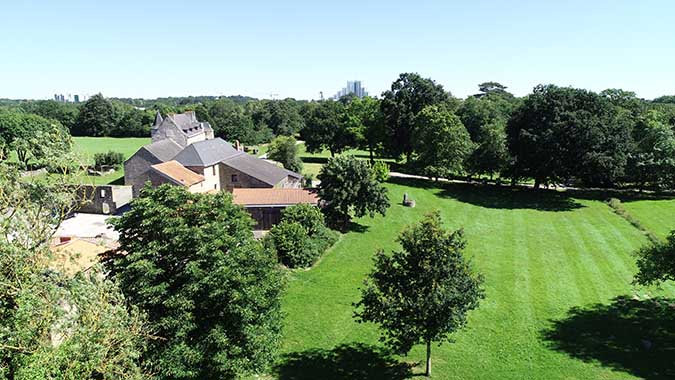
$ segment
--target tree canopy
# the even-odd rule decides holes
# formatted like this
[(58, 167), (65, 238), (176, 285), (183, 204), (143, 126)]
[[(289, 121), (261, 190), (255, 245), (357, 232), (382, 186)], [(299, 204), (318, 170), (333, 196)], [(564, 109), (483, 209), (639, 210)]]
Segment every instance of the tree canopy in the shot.
[(422, 221), (406, 228), (397, 239), (403, 249), (388, 255), (381, 251), (376, 254), (374, 268), (365, 281), (361, 299), (356, 305), (355, 316), (359, 322), (374, 322), (382, 328), (382, 341), (398, 353), (407, 354), (415, 344), (424, 343), (427, 348), (426, 376), (431, 374), (431, 343), (451, 341), (451, 335), (466, 324), (468, 311), (476, 308), (484, 295), (482, 287), (482, 277), (473, 271), (470, 264), (463, 255), (466, 244), (462, 229), (452, 232), (443, 229), (440, 213), (436, 211), (425, 216)]
[(298, 147), (296, 139), (290, 136), (279, 136), (274, 138), (270, 144), (268, 151), (268, 158), (281, 163), (285, 169), (300, 173), (302, 169), (302, 162), (298, 155)]
[(318, 196), (324, 204), (323, 209), (329, 222), (334, 226), (344, 230), (348, 227), (352, 216), (361, 217), (367, 214), (373, 217), (377, 212), (384, 216), (389, 205), (387, 191), (375, 177), (369, 164), (352, 156), (338, 156), (329, 160), (322, 168), (318, 178), (321, 182), (318, 187)]
[(164, 185), (154, 189), (146, 188), (132, 204), (131, 210), (112, 223), (120, 235), (120, 248), (108, 258), (107, 265), (129, 302), (147, 314), (149, 323), (157, 338), (152, 341), (144, 362), (161, 378), (202, 379), (231, 379), (243, 374), (262, 371), (270, 363), (279, 345), (281, 329), (280, 295), (283, 288), (282, 279), (273, 257), (264, 252), (260, 243), (253, 238), (252, 219), (242, 208), (232, 203), (230, 194), (192, 194), (179, 187)]
[(473, 144), (468, 133), (458, 117), (443, 107), (435, 106), (428, 106), (419, 113), (416, 119), (416, 132), (417, 138), (413, 146), (415, 151), (414, 160), (414, 165), (419, 168), (424, 175), (435, 178), (442, 177), (446, 178), (463, 170), (463, 164), (473, 149)]
[(445, 103), (451, 104), (452, 99), (450, 93), (445, 91), (443, 86), (430, 79), (426, 79), (415, 73), (402, 73), (397, 80), (392, 83), (391, 88), (382, 94), (381, 109), (384, 116), (384, 121), (386, 137), (385, 146), (389, 153), (394, 156), (405, 155), (410, 157), (414, 149), (415, 130), (417, 114), (427, 106)]

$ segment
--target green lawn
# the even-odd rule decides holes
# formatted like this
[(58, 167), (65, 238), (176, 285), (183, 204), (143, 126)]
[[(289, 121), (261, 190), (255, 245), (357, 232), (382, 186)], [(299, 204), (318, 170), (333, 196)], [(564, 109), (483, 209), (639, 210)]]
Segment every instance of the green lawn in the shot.
[(648, 229), (660, 237), (665, 238), (671, 230), (675, 230), (675, 200), (641, 200), (639, 201), (630, 201), (622, 203), (626, 210), (635, 217)]
[[(313, 269), (291, 273), (283, 305), (286, 314), (282, 357), (272, 376), (282, 379), (398, 379), (406, 377), (399, 363), (419, 363), (425, 356), (421, 346), (406, 357), (388, 358), (379, 352), (376, 329), (372, 325), (354, 323), (352, 303), (357, 301), (364, 276), (371, 269), (373, 253), (380, 248), (390, 251), (397, 246), (393, 240), (405, 225), (418, 220), (429, 210), (439, 208), (448, 227), (465, 229), (468, 242), (467, 252), (485, 277), (487, 296), (478, 310), (471, 314), (467, 329), (455, 335), (456, 343), (433, 348), (433, 379), (662, 379), (675, 377), (675, 311), (656, 308), (652, 302), (632, 300), (633, 296), (656, 295), (675, 296), (675, 286), (667, 283), (662, 290), (634, 288), (630, 283), (636, 267), (631, 252), (648, 241), (642, 234), (600, 201), (569, 199), (561, 195), (491, 189), (487, 191), (463, 185), (449, 185), (444, 189), (429, 187), (427, 182), (388, 183), (392, 205), (386, 217), (360, 219), (356, 228), (341, 239)], [(406, 192), (417, 201), (417, 208), (406, 208), (398, 204)], [(666, 205), (672, 209), (674, 203), (665, 201), (643, 206), (648, 210)], [(659, 212), (645, 212), (653, 223), (658, 223)], [(417, 365), (412, 372), (419, 375), (424, 369)]]
[[(110, 150), (123, 153), (126, 160), (137, 151), (143, 145), (150, 143), (150, 138), (123, 138), (101, 137), (73, 137), (74, 143), (74, 150), (84, 155), (88, 162), (93, 164), (93, 157), (95, 153), (102, 153)], [(122, 167), (111, 174), (103, 176), (87, 176), (84, 179), (85, 183), (90, 182), (94, 184), (123, 184), (124, 171)]]

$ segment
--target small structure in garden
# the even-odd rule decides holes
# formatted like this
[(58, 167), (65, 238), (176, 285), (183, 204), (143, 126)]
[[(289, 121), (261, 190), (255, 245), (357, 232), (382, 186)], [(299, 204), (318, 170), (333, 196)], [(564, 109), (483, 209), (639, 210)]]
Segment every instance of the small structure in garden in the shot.
[(402, 204), (407, 207), (415, 207), (416, 203), (415, 200), (414, 200), (410, 198), (409, 197), (407, 193), (404, 193)]

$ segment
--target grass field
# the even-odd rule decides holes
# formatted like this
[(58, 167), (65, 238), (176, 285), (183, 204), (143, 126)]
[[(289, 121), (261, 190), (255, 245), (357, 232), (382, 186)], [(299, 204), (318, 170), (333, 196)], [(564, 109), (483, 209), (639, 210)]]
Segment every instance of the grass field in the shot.
[[(389, 357), (381, 352), (374, 325), (354, 323), (352, 302), (357, 301), (364, 276), (371, 270), (373, 253), (380, 248), (390, 251), (396, 247), (394, 240), (404, 225), (418, 220), (431, 209), (439, 208), (448, 227), (465, 229), (468, 242), (467, 252), (478, 270), (484, 274), (487, 296), (478, 310), (470, 315), (468, 327), (454, 337), (457, 342), (433, 348), (433, 379), (663, 379), (675, 377), (675, 310), (642, 300), (646, 294), (675, 297), (675, 286), (667, 283), (662, 290), (634, 288), (630, 283), (636, 267), (631, 252), (648, 241), (642, 234), (600, 201), (564, 198), (561, 194), (521, 192), (450, 185), (445, 188), (426, 187), (428, 182), (401, 182), (388, 184), (392, 205), (386, 217), (364, 218), (311, 270), (292, 272), (283, 305), (286, 314), (282, 357), (271, 376), (280, 379), (401, 379), (410, 376), (406, 365), (423, 361), (423, 349), (417, 346), (408, 357)], [(674, 223), (673, 200), (653, 203), (633, 203), (645, 224)], [(418, 202), (415, 209), (397, 205), (405, 192)], [(424, 369), (417, 365), (411, 373), (419, 375)]]
[[(150, 138), (123, 138), (101, 137), (73, 137), (75, 151), (84, 155), (88, 162), (93, 165), (93, 156), (97, 153), (103, 153), (112, 150), (112, 151), (121, 152), (124, 156), (125, 160), (135, 153), (140, 147), (150, 142)], [(94, 184), (123, 184), (124, 171), (121, 167), (120, 169), (111, 174), (103, 176), (87, 176), (84, 179), (85, 182), (90, 182)]]
[(623, 202), (624, 207), (628, 212), (639, 220), (646, 228), (662, 238), (666, 237), (670, 231), (675, 230), (675, 200), (642, 200), (636, 201)]

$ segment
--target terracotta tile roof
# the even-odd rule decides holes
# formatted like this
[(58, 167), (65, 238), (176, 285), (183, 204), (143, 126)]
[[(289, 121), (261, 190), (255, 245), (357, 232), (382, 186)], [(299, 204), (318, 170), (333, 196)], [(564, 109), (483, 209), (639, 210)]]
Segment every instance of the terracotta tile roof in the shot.
[(158, 164), (150, 166), (157, 172), (180, 185), (190, 186), (198, 183), (204, 181), (204, 177), (186, 168), (178, 162), (174, 160)]
[(54, 254), (53, 260), (50, 266), (57, 271), (61, 271), (67, 276), (71, 277), (81, 271), (88, 269), (100, 260), (98, 256), (110, 249), (107, 247), (84, 240), (75, 238), (53, 246), (50, 248)]
[(264, 188), (234, 188), (233, 193), (234, 203), (248, 207), (261, 206), (285, 206), (304, 203), (312, 204), (316, 205), (318, 202), (318, 198), (315, 192), (304, 189), (286, 189)]

